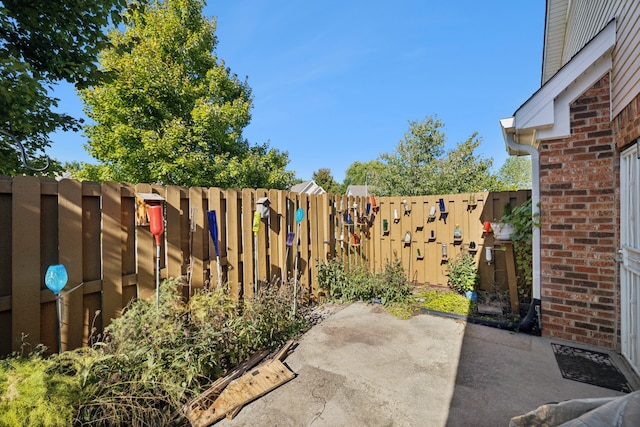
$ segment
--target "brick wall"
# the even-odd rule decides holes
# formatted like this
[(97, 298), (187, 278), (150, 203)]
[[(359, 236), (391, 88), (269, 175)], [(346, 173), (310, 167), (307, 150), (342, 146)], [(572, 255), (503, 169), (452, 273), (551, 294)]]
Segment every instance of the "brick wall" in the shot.
[(541, 175), (540, 180), (542, 221), (541, 226), (541, 258), (542, 276), (541, 283), (543, 335), (611, 348), (619, 347), (618, 268), (614, 260), (618, 243), (618, 170), (616, 148), (610, 116), (610, 97), (609, 76), (606, 75), (572, 104), (570, 110), (571, 136), (563, 139), (544, 141), (540, 144)]

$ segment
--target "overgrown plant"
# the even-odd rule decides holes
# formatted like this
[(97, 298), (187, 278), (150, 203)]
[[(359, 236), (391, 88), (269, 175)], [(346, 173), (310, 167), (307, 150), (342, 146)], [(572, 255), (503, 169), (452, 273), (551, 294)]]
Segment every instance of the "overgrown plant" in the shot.
[(514, 226), (514, 231), (511, 236), (513, 245), (516, 267), (518, 271), (518, 291), (521, 298), (525, 300), (530, 300), (533, 280), (533, 270), (532, 261), (533, 257), (532, 246), (532, 241), (533, 227), (540, 227), (540, 221), (539, 214), (533, 215), (532, 210), (532, 200), (530, 199), (521, 205), (513, 209), (509, 215), (509, 220)]
[(45, 347), (38, 347), (34, 352), (26, 356), (15, 354), (5, 359), (0, 362), (0, 426), (38, 426), (65, 427), (72, 424), (74, 413), (74, 405), (78, 401), (81, 391), (80, 378), (76, 376), (70, 376), (60, 372), (57, 368), (57, 354), (50, 358), (43, 357)]
[[(152, 302), (140, 300), (129, 305), (123, 315), (106, 328), (104, 340), (89, 348), (82, 348), (45, 359), (35, 357), (32, 362), (24, 358), (25, 368), (16, 362), (4, 362), (0, 371), (0, 424), (10, 426), (35, 425), (132, 426), (185, 425), (181, 409), (189, 399), (199, 394), (212, 382), (259, 350), (277, 348), (288, 339), (306, 329), (308, 325), (302, 307), (294, 317), (291, 312), (292, 290), (289, 286), (268, 285), (254, 300), (241, 301), (229, 297), (223, 289), (198, 291), (186, 304), (180, 296), (181, 279), (170, 279), (161, 284), (159, 308)], [(22, 383), (30, 384), (27, 391), (20, 388)]]
[(466, 252), (459, 255), (448, 263), (448, 286), (454, 290), (461, 294), (475, 290), (477, 284), (479, 279), (478, 270), (474, 257)]
[(407, 282), (402, 264), (399, 260), (387, 263), (382, 271), (378, 273), (371, 273), (363, 266), (359, 266), (347, 271), (341, 260), (332, 260), (328, 262), (322, 262), (318, 264), (318, 286), (326, 292), (331, 300), (344, 302), (380, 300), (385, 305), (392, 303), (402, 303), (407, 301), (411, 293), (411, 285)]

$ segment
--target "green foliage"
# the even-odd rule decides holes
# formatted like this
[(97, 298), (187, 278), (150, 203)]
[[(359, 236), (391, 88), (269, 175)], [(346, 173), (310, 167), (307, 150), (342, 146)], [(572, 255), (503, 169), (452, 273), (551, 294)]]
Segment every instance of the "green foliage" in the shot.
[(497, 172), (497, 178), (501, 186), (500, 190), (511, 191), (522, 189), (532, 189), (532, 166), (530, 156), (509, 156)]
[(318, 284), (321, 289), (328, 293), (330, 299), (343, 302), (364, 301), (370, 301), (377, 298), (385, 305), (406, 302), (411, 294), (411, 285), (407, 282), (402, 265), (398, 260), (387, 263), (382, 271), (378, 273), (371, 273), (363, 266), (356, 266), (350, 270), (346, 270), (341, 260), (333, 260), (326, 263), (322, 262), (318, 264)]
[(435, 194), (436, 190), (432, 177), (436, 176), (437, 162), (444, 152), (445, 136), (439, 129), (445, 125), (435, 117), (427, 117), (423, 122), (409, 121), (409, 130), (398, 144), (393, 153), (384, 153), (380, 155), (380, 160), (385, 166), (375, 180), (375, 193), (383, 196), (402, 195), (409, 196)]
[(344, 289), (348, 283), (349, 279), (349, 276), (342, 261), (338, 259), (334, 259), (327, 262), (321, 262), (317, 265), (318, 271), (317, 279), (319, 288), (329, 294), (328, 295), (329, 299), (334, 300), (340, 300), (342, 297)]
[(340, 185), (336, 182), (331, 174), (330, 169), (326, 168), (322, 168), (313, 173), (312, 179), (321, 187), (328, 193), (333, 194), (340, 193)]
[(498, 189), (497, 179), (490, 171), (493, 160), (480, 157), (473, 154), (482, 142), (475, 133), (467, 140), (457, 144), (456, 148), (445, 153), (445, 134), (439, 130), (445, 125), (434, 117), (427, 117), (423, 122), (409, 122), (409, 129), (392, 154), (385, 153), (380, 156), (380, 161), (384, 166), (376, 174), (373, 180), (372, 191), (381, 196), (415, 196), (439, 194), (453, 194)]
[(459, 255), (448, 263), (448, 286), (452, 289), (461, 294), (464, 294), (465, 292), (474, 290), (479, 280), (478, 269), (476, 262), (473, 256), (466, 252)]
[[(33, 166), (43, 167), (43, 156), (38, 154), (50, 145), (49, 133), (59, 130), (79, 130), (80, 122), (67, 114), (56, 112), (59, 100), (51, 96), (49, 91), (57, 82), (65, 81), (80, 87), (99, 80), (103, 77), (96, 66), (97, 53), (109, 43), (104, 31), (107, 26), (120, 21), (119, 11), (126, 7), (126, 0), (28, 0), (3, 0), (0, 4), (0, 29), (2, 36), (0, 47), (0, 128), (18, 138), (24, 145)], [(0, 174), (35, 174), (22, 166), (12, 142), (3, 137), (0, 141)], [(51, 168), (50, 173), (58, 169)]]
[(210, 383), (260, 350), (267, 348), (274, 349), (309, 326), (300, 309), (293, 317), (291, 312), (292, 290), (289, 286), (270, 286), (263, 290), (255, 300), (243, 302), (229, 297), (223, 289), (198, 291), (187, 304), (182, 300), (180, 291), (181, 281), (173, 278), (161, 284), (159, 308), (153, 302), (138, 300), (129, 305), (123, 315), (106, 327), (104, 340), (91, 348), (82, 348), (47, 359), (35, 358), (18, 363), (9, 359), (0, 367), (0, 420), (18, 420), (13, 425), (42, 425), (133, 426), (184, 425), (185, 421), (181, 409), (189, 399), (201, 393)]
[(518, 291), (521, 297), (525, 299), (530, 299), (532, 289), (533, 277), (533, 272), (532, 261), (533, 257), (532, 244), (533, 227), (539, 227), (539, 215), (534, 216), (532, 212), (532, 200), (530, 199), (523, 204), (511, 210), (507, 217), (508, 221), (514, 225), (514, 231), (511, 237), (512, 238), (516, 268), (518, 272)]
[(474, 151), (480, 146), (481, 141), (477, 136), (475, 132), (468, 140), (458, 143), (455, 149), (450, 150), (445, 157), (438, 162), (437, 176), (433, 179), (433, 185), (436, 189), (434, 194), (456, 194), (488, 190), (491, 191), (498, 188), (498, 183), (496, 177), (491, 173), (491, 169), (493, 162), (493, 158), (485, 159), (479, 156), (474, 155)]
[(214, 54), (217, 41), (215, 34), (215, 21), (202, 16), (204, 0), (164, 0), (128, 10), (126, 25), (110, 33), (111, 46), (100, 54), (100, 68), (111, 75), (110, 81), (80, 91), (87, 114), (95, 123), (85, 127), (89, 152), (103, 164), (98, 177), (116, 181), (141, 182), (155, 182), (167, 185), (197, 186), (288, 188), (294, 174), (285, 170), (289, 154), (268, 148), (268, 144), (253, 146), (241, 135), (251, 118), (252, 96), (250, 87), (229, 70)]
[(420, 304), (420, 307), (427, 309), (441, 312), (458, 314), (463, 315), (467, 315), (473, 310), (473, 302), (460, 294), (455, 292), (446, 292), (435, 290), (429, 290), (420, 293), (416, 297)]
[(342, 194), (346, 193), (347, 187), (350, 185), (373, 185), (377, 177), (385, 166), (378, 160), (372, 160), (364, 163), (357, 161), (351, 164), (345, 173), (345, 178), (341, 188), (341, 192)]
[(46, 359), (42, 357), (42, 352), (38, 351), (25, 357), (15, 355), (0, 361), (0, 425), (5, 426), (59, 426), (64, 427), (72, 424), (74, 413), (74, 405), (80, 397), (80, 378), (63, 374), (57, 368), (57, 357)]

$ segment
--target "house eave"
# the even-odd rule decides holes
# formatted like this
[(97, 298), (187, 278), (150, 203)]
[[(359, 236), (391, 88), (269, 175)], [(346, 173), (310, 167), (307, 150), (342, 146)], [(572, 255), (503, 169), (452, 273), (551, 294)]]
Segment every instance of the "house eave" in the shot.
[[(509, 125), (509, 131), (518, 143), (536, 147), (540, 140), (552, 139), (570, 136), (570, 121), (569, 108), (572, 102), (576, 99), (603, 76), (611, 70), (612, 64), (612, 53), (616, 40), (616, 21), (613, 20), (535, 93), (523, 104), (518, 108), (514, 114), (512, 122), (501, 122), (501, 126)], [(513, 150), (507, 146), (507, 150), (510, 154)]]

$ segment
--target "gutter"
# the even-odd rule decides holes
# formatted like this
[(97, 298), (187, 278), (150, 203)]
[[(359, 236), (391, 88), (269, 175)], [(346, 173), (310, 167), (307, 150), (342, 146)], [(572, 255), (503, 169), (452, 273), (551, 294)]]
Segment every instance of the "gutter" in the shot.
[[(540, 160), (539, 151), (532, 145), (518, 143), (515, 139), (516, 130), (514, 116), (500, 120), (504, 140), (507, 147), (507, 151), (512, 155), (523, 155), (527, 154), (531, 156), (532, 168), (532, 215), (535, 217), (540, 215)], [(540, 227), (534, 226), (532, 232), (532, 294), (533, 300), (526, 317), (521, 321), (519, 325), (514, 325), (516, 330), (521, 330), (525, 329), (530, 330), (536, 317), (537, 317), (539, 330), (542, 330), (541, 315), (541, 234)]]

